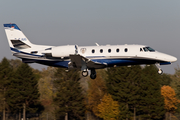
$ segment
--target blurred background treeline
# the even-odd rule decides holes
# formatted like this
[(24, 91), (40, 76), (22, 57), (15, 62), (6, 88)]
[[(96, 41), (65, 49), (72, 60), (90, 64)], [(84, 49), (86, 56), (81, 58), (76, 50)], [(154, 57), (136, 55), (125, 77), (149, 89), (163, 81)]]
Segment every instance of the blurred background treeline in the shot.
[(31, 120), (180, 120), (180, 67), (175, 68), (175, 72), (173, 75), (169, 74), (165, 74), (161, 75), (157, 74), (157, 69), (154, 65), (140, 66), (133, 66), (129, 67), (125, 66), (97, 70), (97, 77), (94, 81), (87, 77), (85, 78), (81, 76), (81, 72), (75, 70), (67, 71), (63, 68), (48, 67), (45, 69), (39, 70), (31, 68), (28, 64), (23, 63), (17, 59), (13, 59), (9, 60), (3, 57), (0, 64), (0, 120), (20, 120), (24, 119)]

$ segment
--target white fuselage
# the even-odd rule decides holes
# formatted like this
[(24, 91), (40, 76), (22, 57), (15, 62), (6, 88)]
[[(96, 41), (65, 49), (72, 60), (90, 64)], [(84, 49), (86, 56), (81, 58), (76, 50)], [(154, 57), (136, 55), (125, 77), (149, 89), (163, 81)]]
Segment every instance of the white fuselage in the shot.
[[(24, 49), (23, 52), (29, 54), (18, 53), (13, 54), (18, 57), (23, 58), (24, 62), (28, 61), (33, 62), (54, 66), (64, 67), (68, 68), (68, 63), (70, 62), (69, 55), (74, 54), (78, 54), (92, 61), (103, 64), (110, 67), (115, 65), (120, 66), (126, 65), (147, 64), (157, 64), (155, 63), (164, 64), (169, 64), (176, 61), (178, 59), (175, 57), (159, 52), (151, 50), (146, 49), (146, 48), (150, 48), (143, 45), (115, 45), (95, 46), (79, 46), (75, 45), (57, 46), (53, 46), (33, 45), (32, 47), (28, 49)], [(36, 51), (38, 52), (33, 53), (31, 52)]]

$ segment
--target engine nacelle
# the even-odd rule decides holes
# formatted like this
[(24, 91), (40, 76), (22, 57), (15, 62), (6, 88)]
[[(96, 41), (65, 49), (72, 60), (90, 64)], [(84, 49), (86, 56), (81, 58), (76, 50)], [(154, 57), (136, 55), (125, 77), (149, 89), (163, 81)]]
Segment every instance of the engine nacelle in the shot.
[(52, 57), (67, 57), (71, 54), (75, 54), (75, 49), (76, 51), (75, 46), (76, 45), (66, 45), (68, 46), (64, 46), (52, 47)]

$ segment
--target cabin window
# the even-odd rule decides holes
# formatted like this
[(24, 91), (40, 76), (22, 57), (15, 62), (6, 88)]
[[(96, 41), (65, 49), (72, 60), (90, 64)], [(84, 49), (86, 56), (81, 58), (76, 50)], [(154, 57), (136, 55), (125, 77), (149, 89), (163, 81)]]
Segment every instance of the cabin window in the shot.
[(126, 52), (128, 52), (128, 49), (126, 48), (123, 50)]
[(103, 53), (103, 49), (100, 49), (100, 53)]
[(117, 47), (116, 52), (119, 52), (119, 49)]
[(140, 52), (143, 52), (143, 50), (144, 49), (140, 48)]
[(109, 54), (111, 51), (111, 49), (108, 49)]
[(95, 50), (93, 48), (92, 53), (95, 53)]

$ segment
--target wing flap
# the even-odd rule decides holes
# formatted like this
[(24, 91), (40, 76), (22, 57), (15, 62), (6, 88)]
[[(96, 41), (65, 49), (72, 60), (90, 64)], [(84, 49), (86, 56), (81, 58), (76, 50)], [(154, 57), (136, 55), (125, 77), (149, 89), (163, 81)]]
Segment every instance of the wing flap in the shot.
[(106, 64), (98, 63), (100, 62), (95, 62), (89, 59), (78, 54), (76, 55), (77, 54), (73, 55), (75, 54), (71, 55), (70, 56), (71, 62), (73, 66), (73, 67), (78, 68), (83, 68), (85, 66), (89, 69), (97, 69), (106, 67)]

